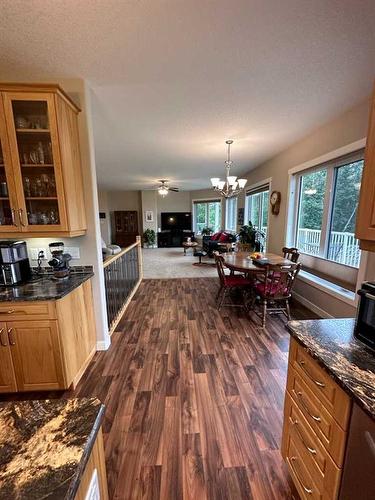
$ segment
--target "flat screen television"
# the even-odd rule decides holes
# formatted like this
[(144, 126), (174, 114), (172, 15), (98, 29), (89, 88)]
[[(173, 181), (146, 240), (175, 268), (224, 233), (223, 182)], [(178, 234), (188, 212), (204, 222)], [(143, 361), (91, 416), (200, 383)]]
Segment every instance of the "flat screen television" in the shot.
[(192, 230), (191, 212), (161, 212), (161, 230)]

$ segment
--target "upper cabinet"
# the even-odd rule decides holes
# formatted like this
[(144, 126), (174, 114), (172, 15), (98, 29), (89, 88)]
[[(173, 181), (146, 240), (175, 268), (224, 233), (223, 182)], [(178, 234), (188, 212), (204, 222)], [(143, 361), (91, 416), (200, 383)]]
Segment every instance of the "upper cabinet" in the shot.
[(371, 106), (370, 117), (366, 145), (365, 162), (361, 186), (356, 228), (356, 236), (360, 241), (360, 248), (364, 250), (375, 251), (375, 85)]
[(15, 236), (15, 232), (23, 236), (77, 236), (85, 233), (86, 225), (77, 117), (79, 109), (57, 85), (36, 86), (32, 85), (0, 84), (1, 97), (0, 108), (0, 237)]

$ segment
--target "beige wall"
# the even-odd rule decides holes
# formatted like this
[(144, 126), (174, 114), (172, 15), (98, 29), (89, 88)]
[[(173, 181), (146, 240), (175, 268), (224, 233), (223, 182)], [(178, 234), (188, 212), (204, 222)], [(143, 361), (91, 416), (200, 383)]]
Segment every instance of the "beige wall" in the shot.
[[(280, 253), (280, 249), (284, 246), (286, 239), (286, 221), (288, 186), (288, 170), (309, 161), (366, 137), (368, 122), (369, 101), (366, 100), (320, 128), (278, 155), (251, 171), (245, 176), (248, 180), (247, 188), (267, 178), (272, 178), (272, 190), (281, 191), (281, 204), (279, 216), (275, 216), (270, 213), (269, 220), (269, 238), (268, 247), (269, 251)], [(296, 287), (296, 291), (311, 302), (334, 317), (355, 315), (355, 308), (334, 298), (308, 284), (299, 282)]]

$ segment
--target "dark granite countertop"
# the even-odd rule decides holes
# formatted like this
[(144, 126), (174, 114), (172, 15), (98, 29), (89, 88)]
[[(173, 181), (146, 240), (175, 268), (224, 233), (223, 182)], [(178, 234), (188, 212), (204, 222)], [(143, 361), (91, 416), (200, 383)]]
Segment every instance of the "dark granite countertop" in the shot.
[(18, 286), (0, 287), (0, 302), (19, 301), (44, 301), (60, 299), (71, 292), (93, 276), (94, 276), (94, 272), (83, 272), (81, 273), (75, 272), (70, 274), (67, 279), (59, 280), (55, 279), (52, 274), (45, 274), (30, 282)]
[(73, 500), (78, 488), (104, 414), (104, 406), (95, 398), (89, 399), (78, 399), (12, 402), (0, 404), (0, 500), (29, 500), (34, 499)]
[(335, 380), (371, 417), (375, 419), (375, 355), (363, 344), (356, 339), (353, 334), (355, 319), (323, 319), (321, 320), (314, 320), (292, 321), (288, 322), (288, 328), (291, 334), (309, 353)]

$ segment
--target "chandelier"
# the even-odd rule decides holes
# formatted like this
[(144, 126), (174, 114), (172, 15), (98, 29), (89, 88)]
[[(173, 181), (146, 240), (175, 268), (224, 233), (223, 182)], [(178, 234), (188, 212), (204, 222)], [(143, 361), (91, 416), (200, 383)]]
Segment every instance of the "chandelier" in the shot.
[(227, 159), (225, 162), (226, 180), (222, 180), (217, 177), (210, 179), (214, 190), (220, 193), (223, 197), (227, 198), (231, 198), (237, 196), (241, 192), (242, 192), (247, 182), (247, 179), (239, 178), (238, 180), (236, 176), (230, 175), (230, 170), (233, 165), (233, 163), (230, 157), (230, 147), (234, 140), (227, 140), (226, 143), (228, 146), (227, 155)]

